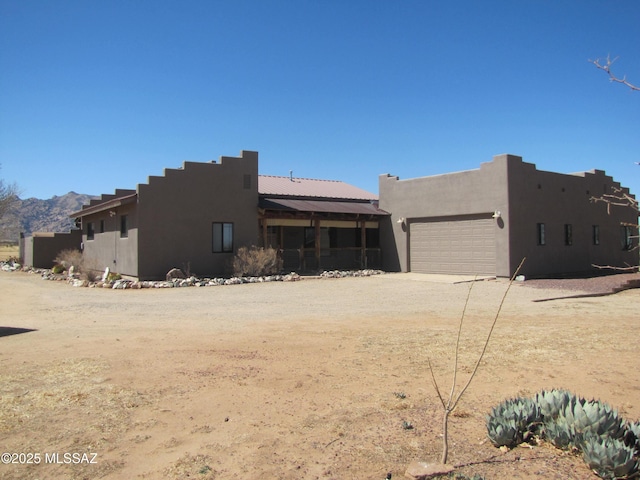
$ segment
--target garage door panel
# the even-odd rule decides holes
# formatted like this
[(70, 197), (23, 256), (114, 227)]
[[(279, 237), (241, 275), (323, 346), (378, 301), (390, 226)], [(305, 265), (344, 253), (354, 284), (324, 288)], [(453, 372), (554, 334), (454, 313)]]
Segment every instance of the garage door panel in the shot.
[(422, 273), (479, 274), (486, 274), (495, 275), (496, 269), (495, 230), (495, 222), (492, 218), (480, 219), (475, 218), (449, 221), (414, 222), (410, 223), (409, 262), (411, 271)]

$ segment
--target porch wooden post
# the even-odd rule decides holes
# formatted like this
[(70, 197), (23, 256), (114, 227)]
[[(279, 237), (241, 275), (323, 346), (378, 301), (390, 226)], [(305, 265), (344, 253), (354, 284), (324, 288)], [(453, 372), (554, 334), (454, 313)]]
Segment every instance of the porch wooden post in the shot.
[(268, 236), (268, 231), (267, 220), (263, 218), (261, 221), (262, 231), (262, 244), (263, 248), (266, 248), (270, 246), (268, 244), (267, 246)]
[(320, 231), (321, 233), (320, 226), (320, 219), (314, 219), (315, 235), (315, 254), (318, 271), (321, 269), (320, 258), (321, 260), (321, 249), (320, 242), (321, 236)]
[(360, 222), (361, 230), (361, 268), (367, 268), (366, 247), (366, 223), (367, 222), (364, 221)]

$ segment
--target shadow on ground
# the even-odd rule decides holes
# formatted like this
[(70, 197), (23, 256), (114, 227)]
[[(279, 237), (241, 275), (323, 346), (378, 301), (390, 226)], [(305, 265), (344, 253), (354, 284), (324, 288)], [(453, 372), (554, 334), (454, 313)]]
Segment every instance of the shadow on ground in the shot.
[(36, 329), (30, 329), (14, 327), (10, 327), (0, 326), (0, 337), (2, 337), (14, 335), (36, 331)]

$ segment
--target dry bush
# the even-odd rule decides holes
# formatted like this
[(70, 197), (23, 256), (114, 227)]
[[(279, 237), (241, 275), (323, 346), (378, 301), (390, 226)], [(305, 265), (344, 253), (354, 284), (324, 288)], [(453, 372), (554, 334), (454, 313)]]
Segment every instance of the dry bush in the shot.
[(59, 253), (53, 261), (58, 265), (62, 265), (65, 270), (69, 270), (73, 265), (75, 273), (79, 274), (81, 278), (90, 282), (94, 282), (100, 279), (102, 275), (102, 270), (95, 260), (89, 260), (83, 256), (82, 252), (76, 249), (66, 249)]
[(283, 267), (283, 262), (276, 249), (270, 248), (263, 248), (253, 246), (249, 247), (241, 247), (234, 258), (233, 263), (233, 274), (236, 276), (259, 276), (272, 275), (280, 273)]
[(83, 262), (83, 256), (81, 251), (76, 249), (67, 249), (60, 251), (53, 261), (57, 264), (62, 265), (67, 271), (72, 265), (74, 268), (74, 270), (79, 271)]

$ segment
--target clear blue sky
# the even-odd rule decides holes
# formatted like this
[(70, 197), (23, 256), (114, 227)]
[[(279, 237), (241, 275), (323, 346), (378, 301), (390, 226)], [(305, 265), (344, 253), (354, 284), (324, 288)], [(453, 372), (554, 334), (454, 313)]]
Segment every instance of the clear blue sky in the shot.
[(0, 0), (0, 178), (19, 184), (23, 197), (47, 198), (72, 191), (89, 194), (112, 193), (115, 188), (132, 188), (169, 167), (179, 167), (184, 160), (205, 161), (251, 149), (260, 152), (260, 173), (343, 180), (377, 194), (379, 174), (389, 173), (408, 178), (472, 169), (502, 153), (518, 154), (541, 169), (568, 173), (599, 168), (640, 194), (640, 126), (640, 93), (612, 83), (587, 60), (618, 55), (614, 71), (640, 85), (640, 2), (636, 0), (501, 0), (285, 0), (168, 1), (160, 0)]

